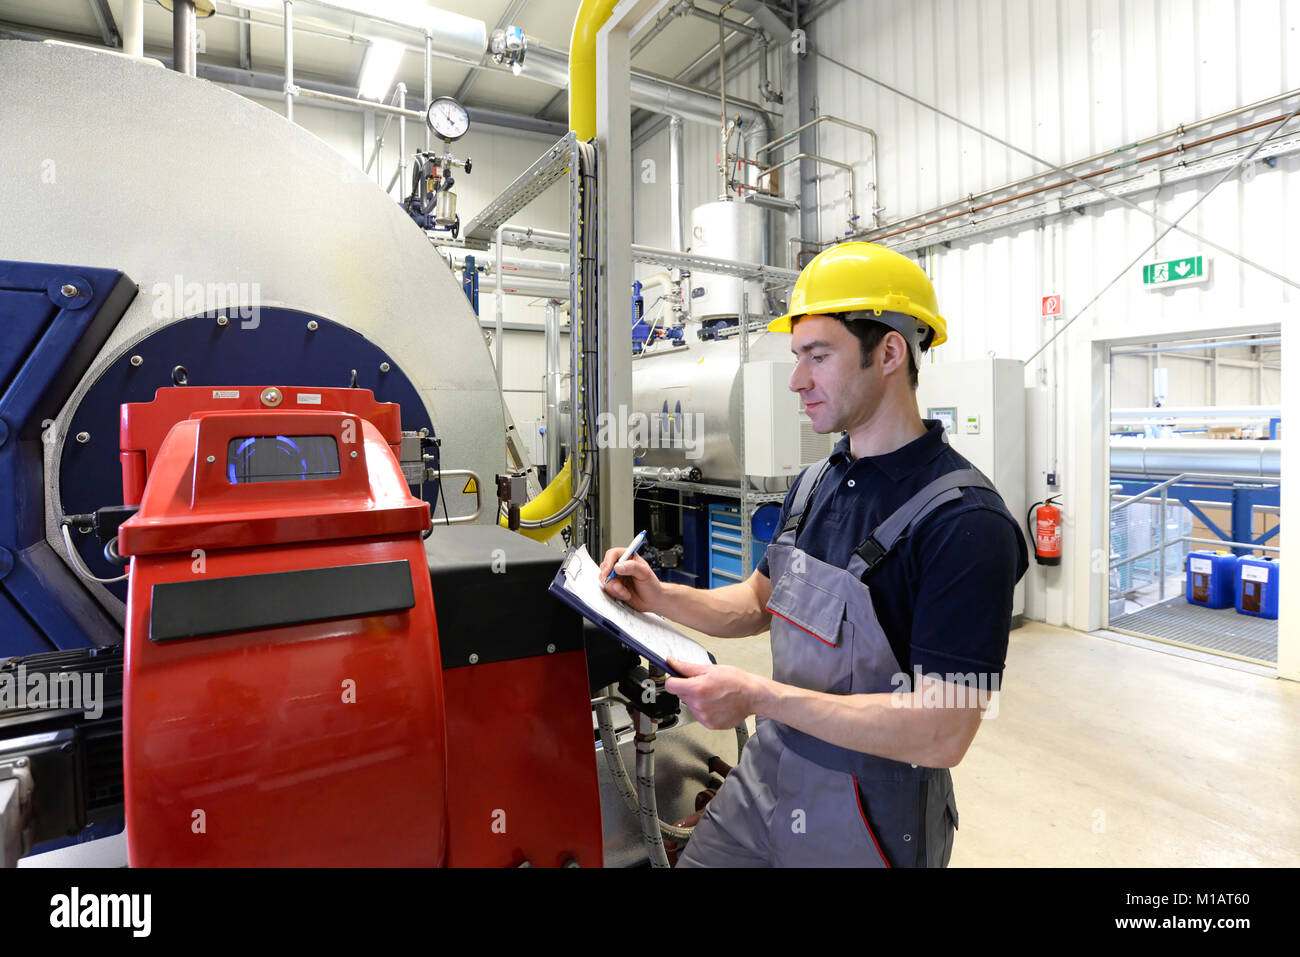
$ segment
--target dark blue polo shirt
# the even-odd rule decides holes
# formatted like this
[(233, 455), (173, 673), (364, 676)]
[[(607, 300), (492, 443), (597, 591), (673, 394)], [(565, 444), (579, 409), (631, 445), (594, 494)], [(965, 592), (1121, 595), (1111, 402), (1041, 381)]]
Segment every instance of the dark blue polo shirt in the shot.
[[(875, 612), (902, 669), (910, 676), (917, 665), (926, 674), (996, 673), (1001, 680), (1008, 645), (1014, 586), (1029, 567), (1025, 538), (999, 496), (982, 488), (964, 488), (960, 500), (943, 504), (899, 541), (867, 579)], [(970, 467), (970, 463), (950, 446), (939, 421), (925, 420), (927, 434), (888, 454), (852, 459), (848, 435), (837, 444), (823, 478), (807, 508), (798, 546), (814, 557), (843, 569), (854, 551), (884, 520), (929, 482), (950, 471)], [(788, 494), (776, 529), (783, 528), (791, 503)], [(766, 555), (756, 570), (770, 576)]]

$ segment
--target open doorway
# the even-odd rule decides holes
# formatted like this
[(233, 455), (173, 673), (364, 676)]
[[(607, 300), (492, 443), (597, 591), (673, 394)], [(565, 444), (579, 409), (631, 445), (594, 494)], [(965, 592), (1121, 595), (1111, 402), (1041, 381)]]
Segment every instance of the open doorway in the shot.
[(1110, 630), (1256, 664), (1277, 666), (1277, 613), (1280, 581), (1281, 393), (1280, 330), (1261, 329), (1213, 337), (1110, 346), (1109, 530), (1110, 556), (1107, 614)]

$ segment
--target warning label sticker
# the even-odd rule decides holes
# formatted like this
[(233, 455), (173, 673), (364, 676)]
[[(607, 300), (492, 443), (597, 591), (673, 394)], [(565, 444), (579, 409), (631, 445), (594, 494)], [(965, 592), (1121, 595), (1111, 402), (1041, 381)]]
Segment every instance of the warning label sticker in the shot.
[(478, 488), (476, 480), (471, 477), (466, 482), (462, 490), (462, 494), (478, 494)]
[(212, 398), (217, 399), (238, 399), (240, 396), (240, 390), (213, 390), (212, 394)]

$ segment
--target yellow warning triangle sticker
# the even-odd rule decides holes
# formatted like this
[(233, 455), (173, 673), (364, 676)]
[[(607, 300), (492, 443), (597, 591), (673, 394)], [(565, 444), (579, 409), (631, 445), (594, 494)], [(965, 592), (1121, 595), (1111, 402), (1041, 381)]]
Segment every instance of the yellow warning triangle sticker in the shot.
[(478, 489), (476, 479), (472, 477), (467, 480), (463, 489), (462, 490), (462, 494), (478, 494)]

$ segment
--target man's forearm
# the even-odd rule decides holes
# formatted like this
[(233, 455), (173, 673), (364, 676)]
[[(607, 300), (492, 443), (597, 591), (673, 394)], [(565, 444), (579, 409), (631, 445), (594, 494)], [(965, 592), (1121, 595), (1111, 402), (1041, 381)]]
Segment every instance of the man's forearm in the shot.
[(768, 717), (840, 747), (927, 767), (953, 767), (961, 760), (979, 726), (979, 707), (946, 707), (922, 706), (920, 695), (891, 693), (836, 695), (810, 691), (759, 677), (753, 703), (756, 716)]
[(656, 610), (663, 616), (686, 626), (716, 637), (744, 637), (760, 633), (769, 627), (771, 617), (749, 582), (742, 583), (706, 590), (678, 584), (665, 584), (663, 605)]

